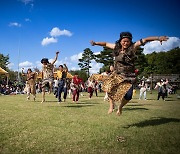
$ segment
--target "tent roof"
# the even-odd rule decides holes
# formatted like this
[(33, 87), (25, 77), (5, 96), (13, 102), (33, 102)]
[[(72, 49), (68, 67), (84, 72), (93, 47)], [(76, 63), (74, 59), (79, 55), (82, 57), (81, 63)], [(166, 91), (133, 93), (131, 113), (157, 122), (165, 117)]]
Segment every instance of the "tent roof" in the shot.
[(7, 74), (9, 73), (0, 67), (0, 74)]

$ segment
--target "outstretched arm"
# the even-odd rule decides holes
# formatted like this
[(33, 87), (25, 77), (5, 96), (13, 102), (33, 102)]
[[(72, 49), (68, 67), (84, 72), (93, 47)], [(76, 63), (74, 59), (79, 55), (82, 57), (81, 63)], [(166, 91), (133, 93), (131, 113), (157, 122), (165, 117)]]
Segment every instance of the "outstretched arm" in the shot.
[(24, 68), (22, 68), (22, 73), (21, 71), (22, 75), (23, 76), (27, 75), (24, 73)]
[(134, 44), (135, 49), (136, 48), (142, 45), (144, 45), (148, 42), (155, 41), (157, 40), (158, 42), (159, 40), (162, 46), (162, 41), (167, 41), (168, 39), (168, 37), (166, 36), (159, 36), (161, 37), (154, 36), (156, 37), (149, 37), (142, 39), (141, 39)]
[(52, 65), (54, 65), (54, 64), (57, 60), (59, 52), (58, 50), (56, 53), (56, 55), (54, 61), (53, 60)]
[(116, 48), (115, 47), (115, 44), (110, 43), (106, 42), (98, 42), (90, 41), (90, 42), (92, 46), (96, 45), (106, 47), (112, 49)]
[(68, 72), (68, 68), (66, 64), (64, 64), (64, 68), (65, 72)]

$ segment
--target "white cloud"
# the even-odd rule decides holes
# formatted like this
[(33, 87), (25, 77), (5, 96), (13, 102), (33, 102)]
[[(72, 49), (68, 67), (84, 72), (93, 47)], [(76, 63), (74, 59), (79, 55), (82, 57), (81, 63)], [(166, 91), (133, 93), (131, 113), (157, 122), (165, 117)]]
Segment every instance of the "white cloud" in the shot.
[(149, 43), (144, 46), (144, 53), (147, 54), (151, 53), (155, 51), (157, 52), (164, 51), (168, 51), (176, 47), (180, 47), (180, 39), (176, 37), (168, 37), (170, 38), (166, 41), (163, 41), (162, 46), (159, 41), (153, 41)]
[[(78, 53), (80, 54), (76, 54), (70, 57), (70, 61), (72, 62), (72, 68), (71, 66), (70, 70), (80, 70), (80, 69), (78, 65), (79, 61), (77, 60), (82, 58), (82, 53)], [(90, 73), (92, 74), (95, 73), (98, 73), (100, 68), (104, 65), (100, 63), (97, 63), (97, 62), (93, 60), (93, 62), (92, 60), (90, 65), (93, 67), (90, 69)], [(97, 53), (93, 53), (96, 55), (100, 53), (101, 52), (95, 52)]]
[(26, 5), (33, 2), (35, 0), (19, 0)]
[(9, 22), (9, 27), (13, 27), (13, 26), (17, 27), (21, 27), (21, 24), (20, 24), (16, 22), (11, 22), (10, 24)]
[(33, 66), (33, 63), (29, 62), (30, 61), (27, 61), (19, 63), (19, 66), (22, 67), (29, 67)]
[(26, 22), (30, 22), (32, 21), (28, 18), (26, 18), (25, 20)]
[(47, 37), (43, 39), (41, 43), (42, 46), (45, 46), (51, 43), (57, 43), (58, 39), (57, 41), (57, 38), (52, 38), (54, 37), (49, 38)]
[(72, 36), (72, 33), (70, 31), (66, 30), (61, 30), (57, 27), (54, 27), (49, 34), (50, 34), (51, 37), (49, 38), (47, 37), (43, 39), (41, 43), (43, 46), (47, 45), (51, 43), (57, 43), (58, 42), (57, 37), (60, 36), (64, 35), (67, 36)]
[(70, 67), (69, 70), (76, 71), (76, 70), (80, 70), (80, 69), (77, 65), (77, 67), (72, 66), (74, 67)]
[(68, 36), (72, 36), (72, 33), (70, 31), (63, 29), (65, 30), (61, 30), (57, 27), (55, 27), (51, 30), (50, 35), (50, 36), (55, 37), (57, 37), (63, 35)]
[(10, 69), (12, 69), (14, 65), (14, 63), (10, 63), (6, 66)]
[(90, 70), (90, 74), (98, 73), (100, 69), (103, 65), (104, 64), (98, 63), (97, 62), (93, 60), (91, 64), (92, 69), (91, 67)]
[(73, 61), (78, 62), (78, 59), (82, 58), (82, 53), (78, 53), (80, 54), (76, 54), (70, 57), (70, 60)]
[(100, 52), (94, 52), (94, 55), (96, 55), (100, 54)]
[[(33, 69), (34, 67), (33, 63), (29, 62), (30, 61), (27, 61), (19, 63), (19, 68), (21, 69), (24, 68), (24, 71), (27, 71), (28, 67), (29, 68)], [(22, 70), (20, 70), (20, 71), (21, 71)]]

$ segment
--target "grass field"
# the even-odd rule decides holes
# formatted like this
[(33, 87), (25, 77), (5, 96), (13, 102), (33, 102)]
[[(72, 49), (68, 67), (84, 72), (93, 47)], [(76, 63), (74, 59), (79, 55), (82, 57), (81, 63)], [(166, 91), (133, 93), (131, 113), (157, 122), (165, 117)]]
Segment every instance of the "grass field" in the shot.
[(71, 99), (67, 99), (65, 103), (58, 104), (53, 95), (47, 95), (47, 102), (40, 104), (41, 96), (37, 94), (37, 102), (26, 101), (26, 95), (5, 96), (0, 96), (0, 154), (15, 153), (67, 153), (100, 153), (104, 154), (109, 153), (115, 154), (128, 153), (161, 153), (176, 154), (180, 153), (180, 100), (176, 99), (176, 95), (171, 95), (164, 101), (160, 100), (156, 101), (156, 93), (154, 90), (153, 94), (147, 94), (148, 100), (138, 100), (139, 92), (123, 109), (123, 113), (120, 117), (113, 113), (109, 115), (107, 114), (108, 108), (108, 102), (104, 102), (103, 99), (104, 93), (101, 93), (99, 97), (94, 96), (90, 101), (87, 97), (87, 92), (80, 100), (78, 104), (72, 103)]

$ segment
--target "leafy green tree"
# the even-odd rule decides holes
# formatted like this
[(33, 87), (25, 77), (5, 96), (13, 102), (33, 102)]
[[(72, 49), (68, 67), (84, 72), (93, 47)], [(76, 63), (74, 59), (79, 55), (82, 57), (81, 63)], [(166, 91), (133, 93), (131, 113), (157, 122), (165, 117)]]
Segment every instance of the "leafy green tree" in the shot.
[(158, 53), (154, 52), (150, 54), (148, 54), (145, 56), (147, 60), (148, 65), (147, 66), (144, 70), (145, 75), (146, 74), (150, 74), (156, 71), (156, 67), (155, 62), (157, 54)]
[(87, 73), (85, 72), (87, 71), (78, 70), (74, 70), (76, 71), (69, 71), (69, 73), (73, 75), (78, 74), (79, 77), (83, 79), (84, 82), (87, 81), (88, 77)]
[(90, 65), (92, 60), (94, 59), (94, 55), (92, 51), (88, 48), (86, 48), (83, 53), (82, 56), (81, 60), (80, 58), (79, 61), (80, 63), (77, 64), (80, 66), (81, 70), (85, 71), (87, 74), (89, 78), (90, 71), (89, 73), (89, 70), (91, 68), (93, 67)]
[(158, 52), (160, 53), (155, 52), (146, 55), (147, 63), (148, 63), (146, 67), (145, 68), (143, 73), (146, 74), (154, 73), (155, 74), (178, 74), (180, 71), (180, 48), (175, 48), (171, 50), (166, 52)]
[(9, 81), (12, 82), (13, 82), (17, 80), (17, 76), (18, 72), (16, 71), (10, 71), (12, 70), (8, 71), (9, 75)]
[(6, 70), (7, 70), (9, 62), (9, 55), (6, 56), (2, 54), (0, 54), (0, 67)]
[(173, 49), (169, 51), (168, 51), (166, 55), (168, 56), (166, 56), (167, 62), (167, 66), (170, 73), (171, 74), (176, 74), (180, 73), (180, 48), (178, 47)]
[(100, 52), (100, 54), (95, 55), (95, 61), (98, 63), (102, 63), (103, 65), (101, 69), (100, 67), (100, 73), (101, 73), (109, 69), (110, 65), (113, 65), (114, 61), (113, 60), (113, 55), (112, 54), (113, 50), (105, 47), (103, 47), (103, 51)]
[[(9, 55), (6, 56), (2, 54), (0, 54), (0, 67), (9, 72), (8, 66), (9, 62)], [(0, 78), (0, 82), (2, 82), (2, 81), (6, 80), (6, 76), (5, 75), (1, 75)]]
[(136, 52), (137, 58), (135, 62), (135, 68), (139, 70), (139, 73), (137, 73), (141, 76), (145, 76), (145, 74), (143, 72), (145, 67), (147, 67), (148, 63), (147, 64), (147, 60), (144, 53), (143, 54), (143, 49), (139, 47)]

